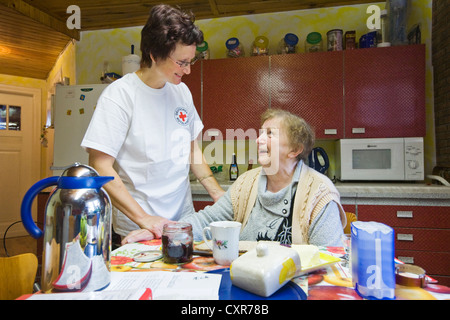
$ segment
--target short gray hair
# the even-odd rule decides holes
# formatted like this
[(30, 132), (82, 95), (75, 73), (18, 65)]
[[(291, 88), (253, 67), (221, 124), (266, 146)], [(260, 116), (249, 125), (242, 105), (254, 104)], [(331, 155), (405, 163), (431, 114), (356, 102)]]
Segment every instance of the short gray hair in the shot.
[(314, 131), (308, 123), (302, 118), (292, 113), (282, 109), (267, 109), (261, 116), (261, 125), (265, 122), (270, 119), (277, 118), (281, 118), (285, 130), (288, 137), (290, 146), (295, 150), (304, 149), (297, 157), (298, 160), (306, 160), (311, 152), (315, 142), (315, 135)]

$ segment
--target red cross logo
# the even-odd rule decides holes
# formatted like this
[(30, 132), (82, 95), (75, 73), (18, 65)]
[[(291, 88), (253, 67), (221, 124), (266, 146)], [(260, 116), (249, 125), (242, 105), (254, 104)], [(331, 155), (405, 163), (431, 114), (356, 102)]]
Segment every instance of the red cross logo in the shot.
[(178, 123), (179, 124), (184, 126), (188, 125), (189, 118), (188, 113), (186, 109), (182, 107), (175, 109), (174, 115), (173, 113), (175, 119)]
[(179, 117), (184, 123), (186, 120), (187, 115), (185, 113), (184, 115), (182, 111), (180, 111), (179, 116)]

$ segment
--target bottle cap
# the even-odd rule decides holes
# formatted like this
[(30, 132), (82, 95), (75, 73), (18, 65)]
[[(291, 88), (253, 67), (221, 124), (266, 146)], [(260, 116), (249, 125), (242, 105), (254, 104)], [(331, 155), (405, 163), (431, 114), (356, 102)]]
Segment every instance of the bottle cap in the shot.
[(208, 43), (205, 41), (204, 40), (201, 44), (197, 45), (196, 50), (200, 52), (203, 52), (207, 50), (208, 48)]
[(284, 38), (285, 43), (288, 45), (293, 46), (297, 45), (298, 41), (298, 38), (295, 34), (291, 33), (287, 33)]
[(321, 34), (317, 32), (312, 32), (310, 33), (309, 33), (306, 39), (307, 42), (311, 44), (319, 44), (322, 39)]
[(239, 46), (239, 42), (238, 38), (232, 37), (234, 38), (229, 38), (226, 42), (226, 48), (230, 50), (234, 49)]
[(264, 36), (258, 36), (257, 38), (256, 36), (254, 43), (256, 47), (261, 48), (266, 48), (268, 46), (269, 40)]

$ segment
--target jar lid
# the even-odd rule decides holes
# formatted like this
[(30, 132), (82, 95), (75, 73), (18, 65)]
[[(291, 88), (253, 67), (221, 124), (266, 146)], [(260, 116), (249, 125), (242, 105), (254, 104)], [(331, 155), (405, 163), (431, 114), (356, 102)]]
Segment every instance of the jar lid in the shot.
[(190, 223), (182, 222), (175, 222), (173, 223), (169, 223), (164, 225), (163, 228), (163, 232), (171, 232), (188, 231), (192, 230), (192, 226)]
[(226, 41), (226, 45), (227, 49), (231, 50), (234, 49), (239, 46), (239, 42), (238, 38), (232, 37), (234, 38), (230, 38)]
[(295, 34), (291, 33), (287, 33), (284, 38), (285, 43), (288, 45), (293, 46), (297, 45), (298, 41), (298, 38)]
[(317, 32), (313, 32), (309, 33), (306, 39), (307, 42), (311, 44), (317, 44), (321, 42), (322, 40), (321, 34)]
[(264, 36), (259, 36), (255, 38), (254, 45), (259, 48), (266, 48), (268, 46), (269, 40)]
[(201, 44), (197, 45), (196, 49), (198, 50), (196, 51), (202, 52), (206, 51), (208, 48), (208, 43), (205, 41), (204, 40)]
[(336, 32), (343, 33), (343, 30), (341, 29), (331, 29), (333, 30), (329, 30), (327, 33), (327, 35), (330, 33)]

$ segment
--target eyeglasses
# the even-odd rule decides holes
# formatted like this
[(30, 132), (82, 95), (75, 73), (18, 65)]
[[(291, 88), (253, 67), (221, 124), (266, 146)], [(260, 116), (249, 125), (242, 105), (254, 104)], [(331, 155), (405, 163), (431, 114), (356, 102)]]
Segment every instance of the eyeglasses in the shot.
[(194, 64), (196, 61), (196, 59), (193, 59), (193, 60), (189, 62), (185, 61), (177, 61), (173, 59), (171, 57), (167, 57), (181, 68), (185, 68), (189, 66), (194, 65)]

